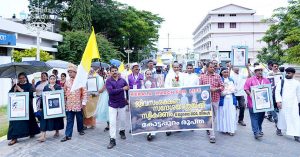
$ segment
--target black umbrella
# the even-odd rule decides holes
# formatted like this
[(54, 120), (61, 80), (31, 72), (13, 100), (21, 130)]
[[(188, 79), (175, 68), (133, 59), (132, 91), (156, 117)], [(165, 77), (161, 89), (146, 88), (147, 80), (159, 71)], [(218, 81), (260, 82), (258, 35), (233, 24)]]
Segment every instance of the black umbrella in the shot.
[(91, 66), (94, 67), (98, 67), (99, 69), (101, 65), (102, 68), (106, 68), (105, 69), (110, 67), (110, 65), (106, 63), (102, 62), (93, 62)]
[(38, 72), (51, 70), (49, 69), (53, 68), (51, 67), (47, 64), (40, 63), (36, 61), (26, 61), (28, 62), (23, 62), (17, 63), (19, 62), (14, 62), (6, 64), (4, 64), (0, 65), (0, 78), (17, 78), (17, 74), (23, 72), (24, 72), (28, 75)]
[(25, 61), (25, 63), (29, 63), (31, 65), (36, 69), (40, 71), (38, 72), (48, 71), (54, 68), (49, 64), (45, 62), (39, 61)]

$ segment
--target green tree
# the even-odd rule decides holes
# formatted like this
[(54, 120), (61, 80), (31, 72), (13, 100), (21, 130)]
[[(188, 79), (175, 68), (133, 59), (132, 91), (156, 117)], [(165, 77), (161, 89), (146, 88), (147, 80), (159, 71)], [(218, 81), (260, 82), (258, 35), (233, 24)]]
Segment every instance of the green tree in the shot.
[(128, 56), (124, 53), (123, 48), (130, 48), (134, 47), (135, 52), (130, 56), (131, 61), (140, 61), (142, 57), (138, 57), (137, 51), (141, 50), (145, 53), (149, 55), (150, 51), (151, 50), (155, 49), (155, 43), (158, 39), (159, 36), (158, 33), (160, 26), (163, 21), (163, 19), (157, 15), (147, 11), (141, 11), (137, 10), (133, 7), (114, 1), (110, 0), (106, 0), (105, 4), (94, 2), (92, 9), (92, 23), (95, 28), (95, 32), (100, 32), (106, 36), (110, 41), (114, 43), (125, 56)]
[(266, 62), (270, 60), (278, 62), (281, 64), (286, 62), (291, 63), (300, 64), (300, 45), (299, 47), (300, 39), (300, 22), (299, 24), (300, 18), (300, 0), (293, 0), (295, 1), (290, 1), (288, 6), (276, 9), (271, 19), (267, 20), (274, 22), (266, 33), (262, 40), (267, 43), (267, 47), (264, 47), (261, 52), (258, 56), (258, 59), (263, 62)]
[(91, 5), (90, 0), (74, 0), (71, 5), (72, 6), (70, 12), (70, 13), (72, 16), (70, 23), (73, 30), (90, 30), (91, 28)]
[[(90, 35), (91, 34), (84, 31), (68, 31), (63, 33), (63, 38), (64, 38), (63, 42), (59, 44), (58, 49), (58, 53), (56, 54), (56, 58), (77, 64), (81, 63), (80, 62)], [(114, 59), (120, 58), (121, 53), (118, 51), (116, 49), (109, 41), (100, 34), (96, 34), (96, 38), (99, 52), (100, 53), (101, 61), (107, 62), (111, 59), (116, 58)]]
[[(13, 53), (13, 58), (15, 62), (20, 62), (22, 61), (22, 57), (36, 57), (36, 48), (30, 48), (32, 49), (20, 50), (22, 51), (14, 50)], [(54, 57), (47, 52), (42, 50), (40, 50), (40, 60), (45, 62), (49, 60), (54, 59)]]

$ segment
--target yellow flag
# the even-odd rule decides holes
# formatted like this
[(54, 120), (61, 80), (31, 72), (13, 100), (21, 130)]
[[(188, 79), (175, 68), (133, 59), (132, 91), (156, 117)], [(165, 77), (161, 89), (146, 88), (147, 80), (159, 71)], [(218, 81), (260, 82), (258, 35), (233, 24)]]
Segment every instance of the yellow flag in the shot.
[(87, 44), (84, 52), (79, 66), (78, 67), (77, 74), (72, 87), (71, 91), (74, 91), (82, 87), (86, 87), (87, 80), (90, 69), (91, 69), (92, 59), (96, 58), (100, 58), (96, 38), (96, 36), (94, 32), (94, 28), (92, 28), (92, 31)]
[(118, 70), (121, 74), (125, 69), (124, 63), (122, 62), (118, 69)]

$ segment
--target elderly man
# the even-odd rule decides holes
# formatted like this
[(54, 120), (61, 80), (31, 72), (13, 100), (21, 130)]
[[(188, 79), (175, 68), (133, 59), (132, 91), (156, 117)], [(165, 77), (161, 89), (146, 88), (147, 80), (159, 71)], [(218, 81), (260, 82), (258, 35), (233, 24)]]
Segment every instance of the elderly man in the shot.
[[(220, 96), (221, 98), (221, 93), (224, 89), (223, 83), (221, 79), (221, 76), (215, 72), (215, 64), (211, 62), (210, 62), (206, 65), (207, 71), (205, 74), (200, 75), (199, 82), (200, 85), (204, 85), (209, 84), (211, 85), (211, 95), (212, 101), (213, 115), (214, 120), (217, 114), (217, 110), (219, 106)], [(207, 131), (207, 133), (210, 137), (210, 143), (215, 143), (216, 141), (215, 136), (214, 129), (214, 127), (212, 131)]]
[(251, 94), (251, 88), (258, 85), (266, 84), (270, 84), (269, 80), (268, 79), (263, 77), (263, 70), (264, 68), (260, 66), (256, 66), (254, 69), (255, 76), (252, 77), (247, 79), (245, 85), (244, 84), (244, 89), (247, 95), (248, 105), (251, 122), (252, 129), (254, 136), (255, 139), (260, 139), (263, 135), (262, 129), (262, 125), (264, 118), (265, 112), (261, 112), (255, 113), (253, 111), (253, 106)]
[[(170, 69), (166, 77), (164, 85), (165, 88), (180, 87), (182, 87), (183, 86), (184, 74), (179, 71), (179, 64), (178, 62), (174, 62), (172, 65), (172, 68), (174, 69)], [(166, 135), (169, 136), (171, 135), (171, 132), (166, 132)]]
[(68, 68), (68, 72), (70, 79), (65, 82), (64, 89), (65, 96), (66, 110), (67, 124), (65, 132), (65, 137), (60, 142), (64, 142), (68, 140), (71, 140), (75, 116), (76, 116), (77, 126), (77, 130), (81, 136), (85, 134), (83, 130), (84, 129), (83, 124), (83, 117), (82, 108), (86, 106), (87, 100), (87, 92), (86, 88), (81, 88), (71, 92), (71, 89), (73, 85), (76, 76), (79, 77), (81, 76), (77, 76), (77, 67), (74, 65), (70, 65)]
[(284, 71), (286, 71), (286, 75), (284, 80), (282, 80), (277, 84), (275, 93), (276, 95), (276, 99), (277, 105), (279, 109), (278, 126), (277, 134), (278, 136), (282, 136), (282, 131), (286, 132), (286, 135), (294, 136), (295, 141), (300, 142), (300, 115), (299, 117), (300, 111), (299, 109), (300, 105), (299, 106), (300, 98), (300, 82), (294, 79), (295, 72), (296, 72), (294, 68), (288, 68)]
[(173, 69), (169, 71), (169, 72), (166, 77), (164, 87), (167, 88), (175, 87), (179, 87), (183, 86), (184, 74), (179, 71), (179, 63), (175, 62), (177, 63), (173, 63), (172, 66)]

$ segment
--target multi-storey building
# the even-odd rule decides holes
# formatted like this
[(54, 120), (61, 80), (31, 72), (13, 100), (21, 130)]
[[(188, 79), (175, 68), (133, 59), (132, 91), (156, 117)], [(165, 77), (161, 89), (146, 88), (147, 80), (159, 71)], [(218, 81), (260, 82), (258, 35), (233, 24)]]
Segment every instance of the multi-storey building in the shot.
[(209, 12), (203, 20), (198, 26), (193, 33), (194, 49), (195, 52), (200, 54), (200, 59), (211, 59), (230, 60), (230, 53), (233, 46), (248, 46), (249, 53), (248, 57), (249, 57), (251, 61), (256, 61), (256, 56), (261, 49), (261, 48), (265, 46), (265, 43), (261, 41), (262, 38), (269, 27), (270, 23), (263, 22), (263, 16), (255, 15), (256, 11), (252, 9), (247, 8), (233, 4), (230, 4), (225, 6), (215, 9)]

